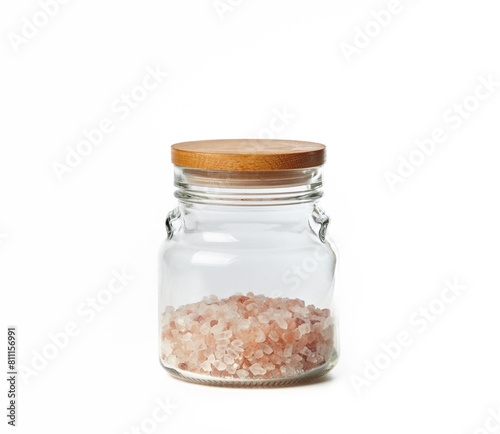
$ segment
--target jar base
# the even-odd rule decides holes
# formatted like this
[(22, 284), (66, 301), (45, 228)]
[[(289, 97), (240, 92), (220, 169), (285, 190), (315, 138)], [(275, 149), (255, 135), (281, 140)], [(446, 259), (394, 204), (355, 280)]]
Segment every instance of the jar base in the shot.
[(244, 388), (255, 387), (281, 387), (305, 384), (325, 375), (335, 367), (338, 361), (338, 355), (335, 355), (326, 363), (314, 369), (308, 371), (296, 376), (290, 377), (276, 378), (260, 380), (258, 379), (251, 379), (219, 378), (198, 374), (183, 370), (167, 367), (162, 362), (162, 365), (169, 374), (178, 379), (189, 382), (199, 384), (222, 387), (240, 387)]

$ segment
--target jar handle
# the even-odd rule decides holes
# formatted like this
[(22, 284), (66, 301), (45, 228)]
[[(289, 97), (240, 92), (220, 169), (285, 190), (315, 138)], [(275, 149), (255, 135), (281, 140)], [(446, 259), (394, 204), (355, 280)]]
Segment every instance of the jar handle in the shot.
[(178, 208), (176, 207), (168, 214), (165, 222), (167, 234), (167, 238), (168, 240), (172, 239), (173, 236), (175, 232), (175, 229), (173, 224), (180, 218), (181, 214)]
[(329, 223), (330, 223), (330, 218), (325, 212), (319, 205), (315, 205), (312, 215), (312, 220), (319, 225), (319, 228), (317, 234), (321, 242), (325, 243), (326, 239), (326, 235)]

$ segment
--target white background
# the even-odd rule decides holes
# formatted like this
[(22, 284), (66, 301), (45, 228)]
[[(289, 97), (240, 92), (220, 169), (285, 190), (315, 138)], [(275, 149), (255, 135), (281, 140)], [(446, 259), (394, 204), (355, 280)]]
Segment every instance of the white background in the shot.
[[(388, 8), (387, 1), (309, 0), (238, 1), (218, 14), (212, 0), (190, 1), (70, 0), (37, 32), (17, 47), (12, 38), (42, 9), (36, 0), (3, 1), (0, 10), (0, 104), (0, 264), (2, 360), (6, 360), (6, 326), (18, 326), (19, 364), (27, 367), (70, 322), (79, 329), (46, 365), (19, 383), (19, 433), (125, 433), (142, 424), (139, 432), (266, 432), (419, 433), (473, 433), (492, 420), (487, 415), (500, 407), (499, 337), (500, 325), (499, 142), (500, 88), (497, 84), (482, 102), (472, 97), (482, 80), (500, 81), (499, 0), (402, 0), (390, 23), (378, 33), (372, 13)], [(331, 234), (340, 249), (339, 291), (342, 348), (340, 363), (326, 379), (313, 385), (280, 389), (227, 389), (192, 385), (168, 377), (157, 359), (157, 246), (165, 236), (163, 218), (174, 205), (169, 146), (174, 142), (200, 139), (253, 137), (260, 134), (269, 137), (316, 141), (328, 145), (324, 207), (332, 217)], [(60, 180), (53, 167), (83, 140), (83, 130), (94, 129), (107, 117), (116, 128)], [(77, 312), (81, 305), (105, 288), (115, 271), (123, 270), (135, 278), (91, 319)], [(382, 345), (394, 341), (401, 332), (409, 332), (412, 342), (357, 393), (352, 376), (363, 377), (367, 363), (384, 360)], [(438, 127), (447, 137), (391, 190), (386, 172), (398, 174), (401, 158), (418, 157), (416, 141), (428, 138)], [(149, 67), (169, 73), (126, 117), (113, 110), (120, 98), (141, 84)], [(467, 288), (422, 330), (411, 323), (421, 306), (443, 307), (438, 300), (447, 278)], [(354, 44), (354, 36), (368, 24), (373, 36), (350, 57), (343, 54), (341, 43)], [(149, 421), (160, 399), (175, 406), (164, 421), (151, 428)], [(470, 111), (462, 121), (442, 118), (466, 99)], [(277, 131), (269, 131), (276, 109), (294, 116)], [(6, 404), (7, 382), (1, 381), (2, 409)], [(7, 421), (2, 410), (2, 433)]]

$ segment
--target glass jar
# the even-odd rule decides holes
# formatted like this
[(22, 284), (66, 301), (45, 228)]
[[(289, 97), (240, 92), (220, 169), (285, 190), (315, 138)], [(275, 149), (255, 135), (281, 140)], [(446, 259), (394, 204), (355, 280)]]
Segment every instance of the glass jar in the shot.
[(322, 169), (325, 159), (325, 146), (316, 143), (278, 140), (216, 140), (182, 143), (171, 146), (178, 206), (168, 214), (166, 222), (167, 238), (161, 246), (159, 261), (159, 343), (161, 364), (172, 374), (184, 380), (217, 385), (267, 386), (294, 383), (321, 376), (333, 368), (338, 360), (337, 324), (333, 293), (337, 257), (335, 249), (326, 236), (329, 219), (317, 203), (322, 195)]

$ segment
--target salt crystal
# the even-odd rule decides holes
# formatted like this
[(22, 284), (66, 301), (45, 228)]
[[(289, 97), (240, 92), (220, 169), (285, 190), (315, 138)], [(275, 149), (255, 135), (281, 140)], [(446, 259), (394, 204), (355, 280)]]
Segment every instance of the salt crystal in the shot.
[(301, 336), (310, 332), (311, 331), (311, 327), (310, 324), (306, 323), (305, 323), (303, 324), (302, 324), (298, 327), (299, 331), (301, 334)]
[(198, 360), (198, 353), (194, 351), (190, 354), (189, 353), (188, 360), (192, 362), (197, 362)]
[(206, 335), (210, 330), (210, 325), (207, 323), (203, 323), (200, 327), (199, 332), (201, 333), (199, 334)]
[(257, 335), (255, 339), (255, 342), (260, 343), (264, 342), (266, 340), (266, 336), (264, 332), (259, 328), (257, 330)]
[(269, 318), (264, 314), (259, 314), (257, 317), (258, 321), (263, 324), (265, 324), (269, 323)]
[(207, 360), (205, 361), (201, 364), (201, 369), (208, 372), (209, 371), (211, 371), (211, 363)]
[(212, 334), (213, 333), (214, 335), (222, 332), (224, 327), (224, 325), (220, 323), (218, 323), (210, 328)]
[(179, 331), (185, 331), (186, 329), (186, 327), (187, 321), (185, 317), (179, 317), (175, 319), (175, 323), (176, 327)]
[(258, 349), (260, 350), (255, 351), (254, 356), (257, 360), (258, 359), (262, 358), (264, 354), (262, 350)]
[[(239, 359), (240, 357), (240, 353), (239, 353), (235, 350), (231, 348), (230, 347), (227, 351), (227, 355), (228, 354), (234, 359)], [(241, 351), (243, 351), (242, 349)]]
[(277, 332), (273, 330), (273, 331), (270, 332), (268, 336), (269, 336), (269, 338), (275, 342), (278, 342), (279, 338), (279, 336)]
[(182, 337), (181, 340), (184, 341), (190, 341), (192, 337), (192, 334), (188, 332), (189, 333), (185, 333)]
[(310, 349), (306, 347), (304, 347), (300, 352), (300, 354), (302, 354), (306, 356), (308, 356), (312, 353)]
[(249, 376), (249, 372), (248, 371), (243, 369), (240, 369), (236, 371), (237, 376), (240, 378), (245, 378)]
[(222, 347), (227, 348), (231, 342), (230, 339), (221, 339), (216, 341), (216, 345), (220, 345)]
[(247, 330), (249, 329), (251, 324), (249, 320), (248, 319), (244, 319), (239, 322), (239, 329), (243, 330)]
[(168, 364), (173, 366), (177, 366), (178, 360), (176, 356), (174, 355), (170, 355), (169, 357), (168, 355), (167, 362)]
[(309, 362), (316, 362), (317, 360), (317, 354), (313, 353), (309, 356), (308, 356), (306, 360)]
[(328, 309), (321, 309), (320, 311), (320, 315), (326, 318), (330, 316), (330, 310)]
[(255, 376), (260, 375), (262, 375), (266, 373), (266, 370), (262, 368), (262, 367), (259, 363), (255, 363), (249, 367), (249, 369)]
[(258, 318), (253, 317), (249, 317), (248, 321), (250, 322), (250, 327), (255, 328), (260, 326), (260, 324), (257, 319)]
[(292, 354), (293, 349), (293, 345), (289, 344), (287, 345), (286, 345), (283, 353), (284, 357), (290, 357)]
[(228, 354), (227, 354), (225, 355), (224, 355), (223, 359), (224, 363), (226, 363), (228, 365), (232, 365), (234, 362), (234, 358), (232, 357)]
[(270, 354), (274, 351), (273, 350), (270, 346), (266, 344), (262, 344), (261, 347), (261, 348), (263, 351), (265, 353), (269, 355)]
[(253, 351), (252, 347), (247, 347), (244, 351), (242, 355), (243, 355), (243, 357), (247, 358), (251, 357), (254, 353), (254, 349)]
[(231, 346), (234, 348), (240, 347), (245, 343), (240, 339), (236, 339), (231, 342)]
[(212, 294), (208, 296), (208, 304), (210, 304), (218, 302), (218, 297), (213, 294)]
[(283, 329), (287, 329), (288, 327), (287, 322), (282, 318), (278, 318), (276, 321), (279, 327)]
[(225, 338), (224, 337), (224, 336), (222, 332), (217, 332), (219, 333), (213, 332), (214, 337), (216, 341), (218, 341)]
[(213, 364), (216, 369), (220, 371), (222, 371), (226, 369), (226, 364), (219, 360), (216, 360)]

